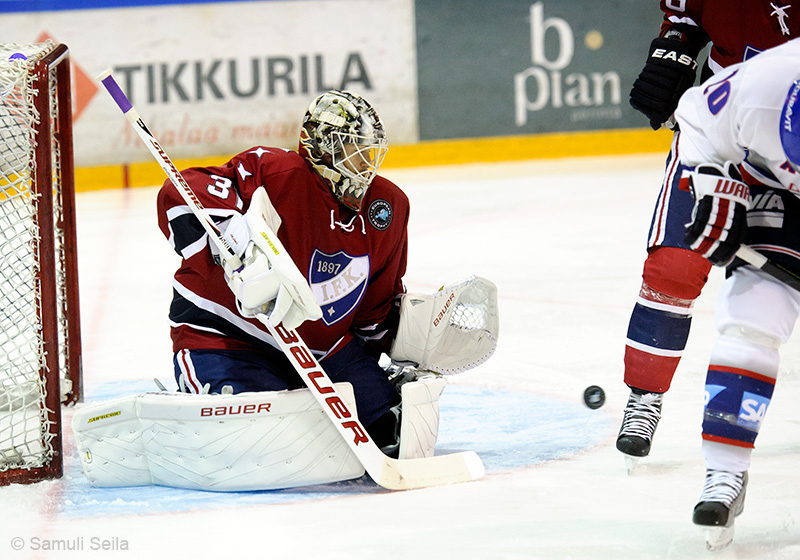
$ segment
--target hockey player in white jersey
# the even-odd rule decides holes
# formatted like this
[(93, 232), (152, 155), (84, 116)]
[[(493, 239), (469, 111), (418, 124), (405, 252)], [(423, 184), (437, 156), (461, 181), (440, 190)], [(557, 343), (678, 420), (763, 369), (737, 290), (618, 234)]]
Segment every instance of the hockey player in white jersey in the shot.
[(701, 85), (686, 91), (675, 114), (681, 131), (678, 149), (684, 169), (683, 180), (696, 197), (691, 223), (687, 225), (685, 242), (717, 266), (728, 266), (728, 275), (717, 301), (716, 320), (719, 335), (713, 346), (706, 379), (702, 450), (707, 471), (704, 488), (693, 513), (693, 523), (706, 528), (709, 549), (721, 548), (732, 541), (734, 519), (743, 509), (752, 449), (772, 396), (779, 367), (779, 347), (788, 340), (800, 310), (800, 293), (733, 257), (742, 243), (792, 271), (800, 270), (800, 105), (800, 38), (767, 51), (747, 62), (731, 66)]

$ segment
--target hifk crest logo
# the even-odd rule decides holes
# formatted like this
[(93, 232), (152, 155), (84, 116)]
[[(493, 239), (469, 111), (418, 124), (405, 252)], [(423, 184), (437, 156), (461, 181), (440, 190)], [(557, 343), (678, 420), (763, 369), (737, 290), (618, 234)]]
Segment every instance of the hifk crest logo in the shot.
[(328, 327), (346, 317), (358, 304), (364, 295), (368, 283), (370, 267), (370, 260), (368, 255), (354, 257), (342, 251), (331, 255), (315, 249), (310, 261), (309, 270), (310, 286), (323, 312), (322, 320)]

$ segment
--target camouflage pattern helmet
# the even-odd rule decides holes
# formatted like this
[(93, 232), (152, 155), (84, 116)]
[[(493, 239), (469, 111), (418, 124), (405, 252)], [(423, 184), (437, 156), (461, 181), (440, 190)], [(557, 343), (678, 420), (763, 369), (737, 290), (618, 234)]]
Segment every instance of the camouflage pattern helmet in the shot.
[(341, 203), (355, 211), (359, 211), (364, 197), (384, 158), (387, 148), (383, 123), (377, 113), (369, 103), (358, 95), (345, 91), (332, 90), (321, 95), (312, 102), (304, 115), (300, 136), (299, 152), (330, 185), (331, 191)]

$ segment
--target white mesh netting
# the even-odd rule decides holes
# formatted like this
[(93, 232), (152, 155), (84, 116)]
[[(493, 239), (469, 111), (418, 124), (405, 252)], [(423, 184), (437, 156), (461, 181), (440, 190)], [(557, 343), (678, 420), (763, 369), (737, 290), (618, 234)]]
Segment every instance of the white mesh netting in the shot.
[(428, 357), (430, 369), (438, 373), (447, 374), (463, 372), (485, 362), (495, 351), (499, 334), (499, 311), (497, 305), (497, 288), (493, 283), (481, 277), (474, 276), (458, 284), (444, 288), (444, 292), (453, 291), (458, 293), (458, 298), (451, 307), (448, 319), (448, 327), (443, 330), (437, 345)]
[[(40, 467), (48, 463), (53, 453), (50, 422), (45, 404), (45, 388), (41, 373), (44, 366), (44, 347), (39, 310), (41, 304), (38, 276), (39, 227), (36, 215), (37, 196), (33, 188), (35, 165), (34, 151), (37, 141), (49, 141), (35, 138), (34, 127), (39, 118), (54, 118), (48, 115), (40, 116), (34, 108), (33, 64), (54, 49), (54, 43), (49, 42), (30, 45), (0, 44), (0, 470)], [(51, 77), (47, 86), (54, 88), (55, 77)], [(57, 158), (53, 171), (58, 177)], [(24, 57), (10, 56), (20, 52)]]
[(452, 374), (464, 372), (485, 362), (495, 351), (499, 334), (499, 311), (497, 301), (497, 288), (493, 283), (482, 277), (472, 276), (463, 281), (446, 286), (431, 296), (408, 294), (404, 297), (397, 337), (391, 352), (392, 359), (399, 363), (410, 362), (416, 364), (422, 369), (441, 374)]

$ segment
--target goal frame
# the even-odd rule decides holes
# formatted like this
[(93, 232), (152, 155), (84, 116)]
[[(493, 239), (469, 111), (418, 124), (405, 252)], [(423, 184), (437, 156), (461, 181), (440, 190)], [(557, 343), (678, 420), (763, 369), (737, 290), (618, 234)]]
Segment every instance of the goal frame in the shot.
[[(57, 44), (52, 51), (33, 64), (33, 88), (37, 91), (32, 105), (40, 117), (33, 127), (35, 145), (32, 187), (39, 234), (35, 255), (40, 267), (36, 276), (39, 320), (45, 356), (38, 375), (43, 379), (46, 393), (44, 401), (45, 412), (44, 427), (51, 435), (52, 454), (48, 463), (40, 467), (11, 469), (0, 472), (0, 486), (16, 483), (25, 484), (63, 476), (63, 437), (61, 406), (80, 402), (83, 395), (75, 202), (74, 158), (72, 134), (72, 108), (70, 54), (67, 45)], [(56, 171), (60, 171), (58, 192), (54, 192), (54, 146), (59, 151)], [(53, 114), (50, 81), (54, 72), (56, 83), (57, 111)], [(57, 278), (59, 263), (63, 268), (63, 290), (60, 298)], [(62, 382), (61, 355), (63, 351), (65, 372)], [(57, 204), (62, 211), (56, 216)], [(60, 243), (55, 242), (58, 231)]]

